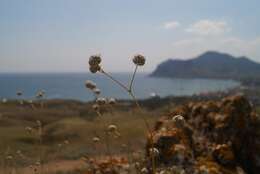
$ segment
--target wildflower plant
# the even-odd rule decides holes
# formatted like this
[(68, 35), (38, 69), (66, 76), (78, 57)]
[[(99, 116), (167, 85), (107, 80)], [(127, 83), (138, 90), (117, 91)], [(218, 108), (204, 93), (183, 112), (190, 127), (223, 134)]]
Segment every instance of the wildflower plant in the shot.
[[(95, 73), (99, 72), (107, 77), (118, 85), (127, 92), (134, 102), (137, 108), (141, 111), (142, 111), (142, 109), (133, 91), (133, 85), (134, 81), (138, 68), (139, 67), (144, 65), (146, 60), (144, 56), (140, 54), (138, 54), (134, 56), (132, 60), (135, 66), (134, 71), (130, 79), (130, 81), (128, 85), (126, 85), (114, 78), (114, 77), (104, 70), (104, 69), (101, 65), (102, 59), (100, 55), (92, 55), (89, 59), (89, 68), (90, 72)], [(143, 119), (148, 130), (151, 134), (151, 130), (149, 125), (146, 119), (144, 117)], [(87, 87), (87, 83), (86, 82), (86, 87), (90, 89), (93, 90), (95, 87), (92, 89), (89, 87)]]
[[(144, 56), (140, 54), (138, 54), (133, 57), (132, 61), (135, 66), (133, 73), (129, 81), (128, 85), (125, 84), (121, 82), (115, 78), (109, 73), (105, 71), (105, 70), (101, 64), (102, 63), (102, 59), (100, 55), (94, 55), (90, 56), (89, 61), (89, 69), (91, 73), (100, 73), (102, 74), (111, 80), (116, 84), (118, 85), (130, 96), (134, 103), (142, 114), (143, 110), (140, 105), (133, 91), (133, 86), (137, 71), (139, 67), (144, 66), (146, 60)], [(93, 107), (97, 112), (100, 115), (99, 108), (107, 103), (114, 105), (115, 103), (115, 99), (111, 98), (108, 102), (105, 98), (98, 98), (100, 97), (96, 98), (96, 103), (95, 107), (93, 104)], [(98, 96), (101, 93), (97, 90), (95, 83), (88, 81), (86, 83), (86, 87), (91, 90), (94, 94), (97, 94), (95, 91), (98, 91)], [(145, 117), (141, 116), (142, 120), (143, 120), (147, 130), (148, 131), (150, 136), (153, 137), (153, 133), (150, 127), (148, 122)], [(155, 173), (156, 169), (155, 164), (155, 158), (154, 160), (155, 154), (153, 153), (149, 153), (151, 154), (152, 168), (152, 173)], [(151, 143), (153, 150), (153, 143)], [(153, 138), (150, 139), (153, 140)]]
[(40, 103), (41, 108), (45, 107), (44, 106), (43, 100), (46, 94), (47, 93), (43, 90), (39, 90), (36, 94), (35, 96), (36, 100), (38, 100)]
[(17, 91), (16, 94), (19, 99), (19, 103), (22, 105), (23, 105), (23, 101), (22, 97), (23, 93), (22, 91)]

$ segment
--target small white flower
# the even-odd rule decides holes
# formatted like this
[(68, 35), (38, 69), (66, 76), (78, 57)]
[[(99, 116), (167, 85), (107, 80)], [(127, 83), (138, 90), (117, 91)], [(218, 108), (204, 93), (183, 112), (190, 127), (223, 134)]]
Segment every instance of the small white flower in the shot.
[(92, 108), (96, 111), (99, 111), (100, 107), (98, 104), (94, 104), (93, 106), (92, 104)]
[(70, 144), (69, 140), (65, 140), (64, 143), (66, 145)]
[(42, 162), (39, 161), (35, 162), (36, 167), (37, 166), (40, 166), (42, 164), (40, 163)]
[(11, 155), (9, 155), (7, 156), (6, 157), (7, 160), (12, 160), (13, 158), (13, 156)]
[(95, 143), (96, 143), (100, 142), (100, 138), (99, 137), (95, 137), (91, 140)]
[(116, 132), (117, 130), (117, 126), (112, 124), (108, 126), (108, 131), (111, 132)]
[(142, 174), (148, 174), (149, 172), (147, 168), (142, 168), (141, 171)]
[(36, 97), (37, 98), (43, 98), (45, 94), (45, 91), (41, 90), (37, 92)]
[(33, 130), (31, 127), (28, 126), (24, 129), (30, 134), (31, 134)]
[(105, 105), (107, 101), (106, 98), (100, 98), (102, 97), (98, 98), (97, 97), (96, 103), (100, 105)]
[(41, 121), (39, 120), (37, 120), (36, 123), (38, 126), (39, 127), (43, 126), (42, 125)]
[(116, 104), (116, 102), (115, 98), (109, 98), (108, 102), (111, 106), (112, 105)]
[(160, 153), (158, 149), (156, 148), (150, 148), (149, 150), (150, 154), (153, 154), (155, 156), (159, 156)]
[(182, 126), (185, 124), (185, 120), (183, 116), (179, 115), (177, 115), (173, 117), (172, 120), (178, 128), (184, 127)]

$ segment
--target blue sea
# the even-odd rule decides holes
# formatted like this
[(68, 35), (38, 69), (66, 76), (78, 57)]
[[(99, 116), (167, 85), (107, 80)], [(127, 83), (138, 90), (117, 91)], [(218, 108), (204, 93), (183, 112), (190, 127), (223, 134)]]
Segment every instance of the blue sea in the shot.
[[(85, 80), (91, 80), (97, 84), (98, 88), (102, 91), (101, 95), (105, 97), (113, 97), (119, 99), (129, 99), (128, 95), (118, 86), (102, 75), (100, 74), (78, 73), (64, 73), (42, 74), (32, 73), (30, 74), (0, 74), (0, 98), (14, 99), (17, 98), (16, 93), (18, 91), (22, 91), (23, 95), (22, 96), (23, 99), (34, 99), (34, 98), (38, 90), (46, 90), (46, 98), (51, 99), (73, 99), (85, 101), (89, 101), (94, 98), (93, 94), (85, 88)], [(173, 96), (190, 95), (208, 92), (224, 91), (239, 85), (239, 83), (231, 80), (221, 80), (199, 79), (178, 79), (156, 78), (149, 77), (147, 74), (138, 74), (135, 79), (134, 84), (134, 91), (138, 99), (142, 99), (149, 98), (153, 92), (162, 97), (169, 96)], [(126, 73), (114, 73), (113, 76), (127, 85), (131, 75)]]

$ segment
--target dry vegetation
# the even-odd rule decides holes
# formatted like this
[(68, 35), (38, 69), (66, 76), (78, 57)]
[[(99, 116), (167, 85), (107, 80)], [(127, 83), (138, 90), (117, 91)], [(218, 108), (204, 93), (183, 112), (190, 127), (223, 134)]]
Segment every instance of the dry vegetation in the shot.
[[(39, 159), (39, 151), (44, 151), (43, 163), (52, 161), (75, 160), (79, 160), (85, 156), (92, 157), (96, 156), (101, 157), (106, 155), (105, 139), (101, 136), (104, 131), (104, 125), (116, 124), (121, 135), (118, 137), (110, 137), (111, 154), (126, 156), (129, 152), (138, 151), (144, 149), (146, 130), (140, 118), (141, 114), (152, 124), (155, 120), (160, 111), (154, 109), (152, 113), (145, 110), (142, 114), (136, 109), (131, 109), (132, 106), (127, 102), (120, 104), (115, 104), (114, 109), (110, 108), (103, 109), (101, 118), (92, 109), (92, 103), (86, 103), (74, 101), (50, 100), (44, 102), (44, 108), (40, 107), (38, 102), (33, 109), (30, 104), (25, 102), (22, 106), (19, 101), (11, 101), (0, 104), (0, 137), (1, 169), (15, 165), (18, 168), (35, 164)], [(40, 145), (38, 141), (37, 120), (41, 120), (43, 127), (42, 144)], [(100, 136), (100, 142), (96, 146), (93, 142), (93, 137)], [(29, 127), (33, 129), (31, 134), (25, 129)], [(14, 157), (9, 163), (8, 156)], [(20, 151), (22, 156), (16, 153)]]

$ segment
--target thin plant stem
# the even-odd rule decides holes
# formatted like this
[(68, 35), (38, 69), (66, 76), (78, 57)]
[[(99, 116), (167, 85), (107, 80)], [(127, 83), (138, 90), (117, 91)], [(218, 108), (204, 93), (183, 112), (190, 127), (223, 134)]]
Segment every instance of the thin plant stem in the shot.
[(129, 91), (132, 91), (132, 88), (135, 77), (137, 71), (138, 65), (136, 65), (135, 68), (134, 72), (131, 79), (129, 87)]
[[(143, 120), (148, 130), (152, 140), (151, 146), (152, 150), (151, 156), (152, 162), (152, 173), (154, 174), (155, 172), (156, 167), (155, 166), (155, 162), (154, 151), (153, 153), (154, 149), (153, 138), (153, 133), (150, 127), (148, 121), (144, 118), (146, 117), (141, 116), (141, 117)], [(141, 115), (143, 111), (138, 101), (135, 96), (132, 92), (133, 91), (129, 91), (129, 94), (132, 98), (135, 103), (136, 107), (138, 108), (141, 113)]]
[[(141, 113), (142, 115), (143, 110), (140, 105), (138, 101), (133, 93), (134, 92), (128, 92), (135, 104), (138, 109)], [(147, 120), (142, 116), (141, 117), (143, 120), (150, 134), (152, 131)]]
[(105, 141), (107, 149), (107, 152), (110, 159), (110, 162), (112, 162), (112, 155), (110, 149), (109, 136), (109, 135), (106, 131), (105, 129)]
[(107, 76), (109, 78), (120, 86), (125, 90), (129, 92), (129, 91), (128, 87), (127, 87), (119, 81), (117, 80), (109, 74), (107, 73), (102, 69), (101, 68), (100, 72)]
[(113, 81), (120, 86), (125, 90), (126, 90), (131, 97), (139, 111), (141, 111), (141, 117), (143, 120), (147, 129), (148, 130), (150, 135), (152, 139), (152, 144), (151, 142), (152, 150), (151, 156), (152, 160), (152, 173), (154, 174), (155, 172), (155, 167), (156, 169), (155, 165), (154, 152), (153, 154), (154, 149), (153, 140), (153, 133), (151, 129), (147, 120), (142, 115), (143, 110), (140, 105), (133, 92), (132, 91), (132, 87), (134, 79), (137, 69), (138, 66), (136, 66), (134, 73), (132, 77), (131, 82), (129, 88), (123, 84), (119, 81), (117, 80), (109, 74), (107, 73), (102, 69), (99, 71), (102, 73), (112, 80)]

